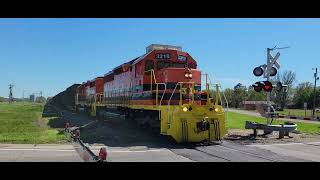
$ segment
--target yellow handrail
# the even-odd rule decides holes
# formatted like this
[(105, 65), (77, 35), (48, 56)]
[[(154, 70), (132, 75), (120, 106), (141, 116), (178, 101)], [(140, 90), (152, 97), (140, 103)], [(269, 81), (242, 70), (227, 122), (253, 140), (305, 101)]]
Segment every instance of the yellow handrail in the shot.
[(151, 70), (145, 71), (145, 73), (150, 72), (151, 72), (150, 83), (150, 94), (152, 97), (153, 85), (153, 81), (152, 81), (154, 78), (154, 83), (156, 86), (156, 107), (158, 104), (158, 85), (159, 85), (156, 80), (154, 69), (149, 69)]

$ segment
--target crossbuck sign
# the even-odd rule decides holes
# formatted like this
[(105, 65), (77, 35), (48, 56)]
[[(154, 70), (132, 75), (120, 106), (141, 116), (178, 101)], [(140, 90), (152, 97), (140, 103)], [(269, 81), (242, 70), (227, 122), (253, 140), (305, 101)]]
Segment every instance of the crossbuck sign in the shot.
[(275, 57), (272, 56), (270, 52), (270, 49), (268, 49), (268, 56), (267, 65), (264, 65), (265, 68), (266, 66), (266, 70), (264, 76), (265, 78), (269, 78), (272, 70), (273, 70), (273, 65), (278, 69), (280, 69), (280, 65), (277, 61), (280, 55), (279, 51), (275, 56)]

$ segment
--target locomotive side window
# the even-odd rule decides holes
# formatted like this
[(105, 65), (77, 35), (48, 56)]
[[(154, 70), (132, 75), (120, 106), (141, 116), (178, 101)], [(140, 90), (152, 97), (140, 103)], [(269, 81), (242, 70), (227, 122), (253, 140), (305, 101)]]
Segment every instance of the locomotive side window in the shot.
[(151, 60), (147, 60), (145, 66), (145, 72), (146, 70), (145, 74), (148, 75), (152, 74), (151, 73), (151, 71), (149, 70), (154, 69), (154, 62)]
[(188, 67), (192, 69), (196, 69), (196, 65), (191, 63), (187, 65), (189, 66)]
[(186, 61), (187, 57), (182, 55), (179, 55), (178, 58), (179, 61)]

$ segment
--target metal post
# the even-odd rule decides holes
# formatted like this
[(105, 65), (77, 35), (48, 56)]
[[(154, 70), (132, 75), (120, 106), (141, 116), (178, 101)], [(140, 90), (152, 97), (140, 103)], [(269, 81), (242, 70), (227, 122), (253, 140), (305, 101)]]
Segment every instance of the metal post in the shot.
[[(267, 113), (268, 115), (267, 120), (267, 124), (270, 124), (270, 96), (271, 92), (267, 92)], [(267, 65), (271, 64), (270, 63), (271, 57), (270, 53), (272, 49), (268, 48), (267, 49)], [(270, 79), (269, 66), (267, 67), (266, 76), (268, 82)]]
[(14, 100), (13, 95), (13, 91), (12, 90), (14, 86), (13, 84), (9, 84), (9, 103), (12, 103)]
[[(218, 99), (219, 95), (219, 86), (220, 85), (216, 84), (216, 98), (215, 105), (218, 105), (219, 101), (219, 97)], [(221, 104), (222, 106), (222, 103)]]
[(313, 106), (313, 116), (315, 116), (315, 109), (316, 95), (316, 89), (317, 75), (317, 67), (316, 69), (315, 67), (316, 71), (314, 75), (315, 80), (314, 85), (314, 91)]
[(183, 102), (182, 99), (182, 86), (183, 88), (182, 83), (180, 83), (180, 96), (179, 105), (181, 106)]
[[(156, 84), (156, 107), (158, 104), (158, 84)], [(152, 93), (151, 94), (152, 96)]]
[(206, 74), (206, 84), (207, 98), (207, 106), (209, 103), (209, 89), (208, 78), (208, 74)]
[(194, 96), (195, 90), (194, 89), (195, 85), (196, 84), (192, 83), (192, 91), (191, 89), (192, 95), (192, 105), (194, 102)]

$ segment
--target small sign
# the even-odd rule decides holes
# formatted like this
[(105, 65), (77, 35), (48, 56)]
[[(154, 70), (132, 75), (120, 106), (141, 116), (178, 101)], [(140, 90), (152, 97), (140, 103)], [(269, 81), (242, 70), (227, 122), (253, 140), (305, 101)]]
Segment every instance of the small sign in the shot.
[(304, 105), (304, 109), (307, 109), (307, 103), (305, 101)]

